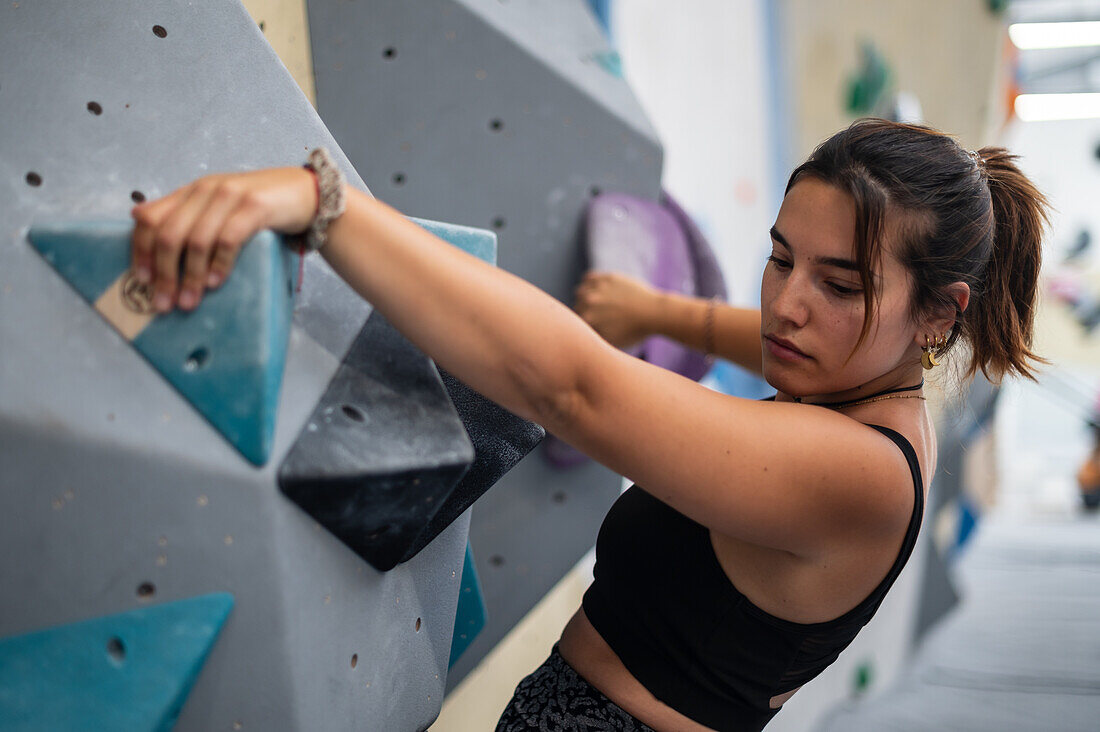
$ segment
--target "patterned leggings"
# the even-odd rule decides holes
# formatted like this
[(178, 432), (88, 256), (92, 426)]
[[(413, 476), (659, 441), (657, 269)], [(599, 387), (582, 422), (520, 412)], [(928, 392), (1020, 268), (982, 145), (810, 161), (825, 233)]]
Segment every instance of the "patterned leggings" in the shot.
[(495, 732), (526, 732), (531, 730), (545, 732), (655, 732), (651, 728), (636, 719), (611, 701), (585, 680), (565, 662), (555, 645), (548, 659), (533, 672), (521, 681), (498, 723)]

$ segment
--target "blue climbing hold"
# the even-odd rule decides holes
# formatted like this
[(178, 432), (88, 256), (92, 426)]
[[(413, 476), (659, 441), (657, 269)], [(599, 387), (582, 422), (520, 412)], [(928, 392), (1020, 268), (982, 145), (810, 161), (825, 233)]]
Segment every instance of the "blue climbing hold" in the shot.
[(124, 221), (100, 221), (32, 226), (28, 238), (45, 259), (137, 349), (246, 459), (259, 466), (267, 462), (273, 442), (279, 391), (285, 363), (297, 273), (293, 262), (294, 254), (281, 237), (267, 230), (256, 235), (242, 251), (230, 277), (221, 288), (207, 293), (199, 307), (190, 312), (176, 311), (154, 317), (123, 314), (129, 329), (122, 327), (110, 305), (111, 298), (122, 300), (115, 292), (129, 270), (132, 223)]
[(485, 626), (487, 619), (487, 614), (484, 598), (477, 573), (471, 547), (468, 542), (466, 550), (460, 585), (460, 589), (448, 669), (452, 667)]
[(601, 68), (613, 77), (622, 79), (624, 75), (621, 57), (618, 52), (614, 50), (596, 53), (592, 57)]
[(588, 0), (588, 3), (593, 13), (600, 25), (605, 35), (609, 38), (611, 37), (611, 0)]
[(442, 222), (411, 218), (409, 219), (434, 235), (463, 250), (491, 264), (497, 264), (497, 237), (492, 232), (482, 229)]
[(108, 731), (161, 732), (171, 729), (234, 603), (232, 594), (215, 593), (16, 636), (0, 639), (0, 728), (6, 732), (49, 730), (56, 732)]

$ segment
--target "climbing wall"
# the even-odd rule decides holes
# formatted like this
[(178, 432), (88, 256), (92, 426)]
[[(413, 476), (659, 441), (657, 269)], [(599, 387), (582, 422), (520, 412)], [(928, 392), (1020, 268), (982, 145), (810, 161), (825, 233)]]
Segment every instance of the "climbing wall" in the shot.
[[(408, 214), (492, 229), (499, 236), (499, 264), (568, 303), (585, 265), (579, 234), (586, 202), (600, 191), (619, 191), (654, 199), (658, 196), (663, 153), (654, 131), (621, 74), (618, 56), (609, 45), (585, 0), (367, 0), (353, 3), (330, 0), (311, 0), (307, 5), (319, 113), (374, 192)], [(488, 626), (453, 669), (451, 683), (456, 682), (592, 547), (601, 518), (620, 490), (620, 478), (592, 462), (563, 470), (548, 462), (541, 448), (522, 462), (476, 505), (470, 536), (488, 606)]]
[[(18, 678), (17, 693), (0, 693), (0, 729), (134, 728), (179, 730), (271, 730), (362, 729), (422, 730), (436, 717), (442, 700), (468, 535), (467, 506), (542, 436), (528, 423), (512, 424), (512, 452), (473, 479), (462, 477), (482, 454), (466, 430), (493, 432), (503, 417), (483, 418), (484, 402), (466, 393), (460, 414), (434, 367), (314, 256), (300, 263), (275, 236), (251, 244), (230, 281), (191, 315), (139, 316), (126, 275), (129, 208), (207, 173), (300, 164), (311, 147), (327, 145), (355, 187), (366, 187), (244, 9), (234, 0), (122, 0), (112, 3), (20, 2), (0, 6), (0, 398), (0, 679)], [(489, 259), (496, 251), (492, 232), (423, 222), (450, 241)], [(319, 459), (316, 435), (367, 447), (388, 439), (386, 455), (365, 448), (339, 466)], [(259, 388), (242, 412), (219, 390), (228, 383)], [(59, 667), (77, 661), (84, 673), (70, 674)]]

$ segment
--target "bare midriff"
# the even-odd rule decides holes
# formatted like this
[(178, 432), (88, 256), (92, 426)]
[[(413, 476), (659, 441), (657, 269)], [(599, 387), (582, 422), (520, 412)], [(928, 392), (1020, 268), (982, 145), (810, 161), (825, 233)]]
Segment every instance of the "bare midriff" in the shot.
[(578, 609), (564, 629), (559, 645), (559, 650), (563, 658), (576, 672), (617, 705), (642, 722), (659, 732), (714, 732), (711, 728), (704, 726), (682, 714), (653, 696), (628, 670), (591, 623), (582, 609)]

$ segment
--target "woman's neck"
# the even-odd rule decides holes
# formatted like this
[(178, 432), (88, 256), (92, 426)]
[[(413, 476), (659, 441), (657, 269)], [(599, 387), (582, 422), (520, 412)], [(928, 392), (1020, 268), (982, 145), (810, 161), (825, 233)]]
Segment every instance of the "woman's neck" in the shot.
[[(800, 402), (824, 405), (856, 401), (895, 390), (904, 390), (922, 383), (924, 371), (918, 363), (912, 366), (901, 366), (858, 386), (840, 391), (814, 394), (792, 394), (781, 392), (777, 393), (776, 401)], [(914, 394), (920, 394), (920, 390), (914, 389)]]

